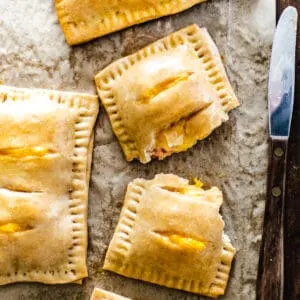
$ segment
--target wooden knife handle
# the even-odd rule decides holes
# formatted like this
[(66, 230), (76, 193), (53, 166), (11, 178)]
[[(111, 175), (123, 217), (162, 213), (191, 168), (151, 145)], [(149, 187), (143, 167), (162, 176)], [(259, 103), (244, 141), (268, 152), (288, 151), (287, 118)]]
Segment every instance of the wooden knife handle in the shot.
[(257, 300), (279, 300), (283, 299), (283, 288), (284, 282), (283, 273), (284, 255), (283, 250), (284, 240), (284, 236), (283, 232), (284, 228), (284, 208), (285, 186), (285, 182), (287, 158), (287, 140), (272, 139), (271, 144), (271, 152), (269, 156), (269, 165), (267, 189), (267, 196), (263, 229), (262, 241), (259, 261), (256, 296), (257, 296)]

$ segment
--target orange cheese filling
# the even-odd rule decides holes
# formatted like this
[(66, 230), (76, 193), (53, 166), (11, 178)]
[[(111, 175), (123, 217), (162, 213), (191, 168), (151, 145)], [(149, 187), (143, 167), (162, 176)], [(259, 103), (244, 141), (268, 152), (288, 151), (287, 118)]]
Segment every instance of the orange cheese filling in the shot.
[(145, 91), (140, 100), (143, 104), (148, 102), (162, 92), (173, 87), (179, 83), (188, 79), (193, 73), (194, 72), (189, 72), (185, 71), (180, 73), (175, 76), (162, 81), (156, 85), (152, 88)]
[(205, 249), (207, 244), (203, 241), (182, 235), (177, 233), (156, 231), (155, 233), (161, 237), (163, 242), (166, 243), (170, 243), (178, 247), (183, 249), (201, 251)]
[(27, 156), (36, 156), (41, 157), (46, 155), (47, 154), (52, 153), (52, 151), (45, 147), (37, 146), (33, 146), (35, 147), (29, 147), (9, 148), (4, 148), (0, 149), (0, 156), (9, 156), (17, 158), (19, 158)]
[(170, 234), (172, 235), (168, 236), (169, 240), (173, 243), (183, 248), (189, 248), (195, 250), (203, 250), (206, 248), (206, 244), (203, 242), (189, 237), (185, 237), (175, 234)]
[(19, 232), (21, 232), (33, 229), (34, 228), (30, 225), (26, 224), (21, 224), (14, 222), (9, 222), (0, 225), (0, 234), (11, 234)]
[(18, 232), (23, 230), (23, 229), (19, 224), (15, 223), (5, 223), (7, 224), (0, 225), (0, 233), (13, 233)]
[(203, 195), (204, 190), (202, 188), (204, 184), (202, 181), (196, 178), (193, 179), (194, 183), (195, 184), (190, 185), (175, 187), (177, 186), (169, 186), (163, 185), (165, 186), (160, 186), (160, 188), (171, 192), (174, 192), (191, 196), (199, 196)]

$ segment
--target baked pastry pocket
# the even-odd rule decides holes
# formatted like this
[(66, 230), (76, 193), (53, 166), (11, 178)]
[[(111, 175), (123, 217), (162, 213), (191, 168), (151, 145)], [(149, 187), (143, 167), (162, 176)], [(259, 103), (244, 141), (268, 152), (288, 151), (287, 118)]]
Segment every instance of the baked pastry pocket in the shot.
[(60, 24), (65, 35), (67, 42), (71, 45), (79, 44), (127, 27), (166, 15), (174, 14), (189, 8), (205, 0), (144, 0), (84, 0), (56, 0), (56, 9)]
[(90, 299), (91, 300), (130, 300), (129, 298), (121, 296), (111, 292), (98, 288), (94, 288), (93, 294), (92, 295)]
[(16, 88), (4, 86), (0, 86), (0, 244), (0, 284), (6, 284), (21, 281), (36, 281), (50, 284), (77, 281), (87, 276), (86, 258), (87, 240), (87, 208), (89, 175), (91, 160), (93, 137), (92, 131), (98, 111), (98, 98), (92, 95), (45, 90)]
[(200, 29), (196, 25), (192, 25), (150, 45), (134, 54), (116, 61), (99, 73), (95, 78), (98, 92), (110, 119), (114, 131), (119, 140), (128, 161), (138, 159), (143, 163), (147, 163), (153, 158), (162, 159), (174, 153), (184, 151), (194, 145), (197, 141), (205, 138), (216, 128), (228, 119), (228, 112), (239, 105), (225, 72), (220, 56), (216, 47), (206, 29)]
[(218, 188), (214, 187), (208, 190), (203, 190), (199, 184), (189, 185), (187, 180), (174, 175), (159, 174), (152, 180), (137, 179), (129, 184), (119, 222), (107, 252), (103, 268), (125, 276), (147, 281), (161, 285), (213, 297), (224, 294), (229, 276), (232, 261), (235, 251), (228, 237), (223, 233), (224, 223), (219, 213), (219, 209), (222, 202), (222, 193)]

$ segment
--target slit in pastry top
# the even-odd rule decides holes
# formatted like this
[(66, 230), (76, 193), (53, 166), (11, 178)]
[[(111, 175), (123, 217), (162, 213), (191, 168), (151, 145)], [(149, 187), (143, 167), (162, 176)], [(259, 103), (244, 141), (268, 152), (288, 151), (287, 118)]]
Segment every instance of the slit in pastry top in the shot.
[(30, 147), (14, 147), (0, 148), (0, 157), (3, 156), (14, 158), (36, 157), (41, 157), (45, 156), (49, 154), (53, 154), (56, 152), (55, 151), (46, 147), (40, 146), (32, 146)]
[(175, 86), (180, 83), (180, 82), (185, 81), (191, 76), (195, 73), (187, 71), (186, 71), (184, 71), (170, 78), (168, 78), (160, 82), (153, 87), (145, 91), (139, 100), (140, 103), (147, 103), (157, 96), (159, 94)]
[(26, 224), (21, 224), (13, 222), (9, 222), (9, 223), (0, 224), (0, 234), (10, 234), (27, 231), (33, 229), (33, 227)]
[(195, 238), (174, 232), (162, 231), (154, 231), (153, 233), (159, 237), (160, 237), (162, 241), (166, 244), (170, 244), (170, 245), (178, 247), (180, 249), (188, 250), (201, 251), (205, 249), (206, 247), (206, 243), (204, 240), (200, 240)]

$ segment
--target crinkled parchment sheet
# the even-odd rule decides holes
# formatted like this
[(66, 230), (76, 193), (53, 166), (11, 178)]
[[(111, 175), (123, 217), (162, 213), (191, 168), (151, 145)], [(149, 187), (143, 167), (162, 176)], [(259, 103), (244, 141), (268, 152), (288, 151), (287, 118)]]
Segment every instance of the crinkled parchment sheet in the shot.
[(147, 44), (191, 23), (207, 27), (223, 56), (228, 74), (242, 105), (230, 114), (230, 120), (210, 136), (185, 153), (177, 154), (163, 161), (157, 161), (144, 165), (137, 162), (127, 163), (113, 134), (106, 115), (102, 108), (96, 126), (94, 155), (89, 198), (89, 244), (88, 259), (89, 277), (82, 286), (73, 284), (48, 286), (34, 283), (23, 283), (0, 287), (0, 299), (6, 300), (25, 299), (88, 299), (94, 286), (99, 286), (135, 299), (147, 300), (182, 299), (204, 299), (194, 295), (126, 278), (102, 270), (105, 253), (118, 220), (127, 183), (137, 177), (151, 178), (158, 172), (171, 172), (187, 178), (199, 177), (209, 184), (218, 186), (223, 190), (225, 199), (222, 211), (226, 224), (226, 230), (238, 251), (233, 267), (225, 299), (255, 299), (255, 282), (264, 205), (267, 161), (267, 78), (271, 43), (275, 19), (275, 5), (273, 0), (212, 0), (177, 15), (164, 18), (133, 27), (93, 41), (84, 45), (71, 48), (66, 44), (55, 13), (53, 0), (0, 0), (0, 78), (5, 84), (25, 87), (50, 88), (95, 93), (93, 78), (96, 73), (116, 59), (134, 52)]

